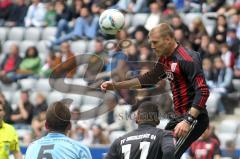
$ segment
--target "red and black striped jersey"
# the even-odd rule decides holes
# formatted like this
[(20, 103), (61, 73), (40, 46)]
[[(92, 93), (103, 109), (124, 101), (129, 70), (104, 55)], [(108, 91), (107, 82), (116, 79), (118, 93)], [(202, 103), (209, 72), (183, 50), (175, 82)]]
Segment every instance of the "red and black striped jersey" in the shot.
[(205, 140), (198, 140), (194, 142), (191, 146), (189, 150), (189, 155), (194, 159), (213, 159), (215, 155), (220, 155), (220, 149), (217, 141), (215, 140), (217, 139), (209, 138)]
[(170, 81), (171, 89), (172, 90), (173, 98), (175, 112), (178, 116), (185, 113), (193, 106), (200, 110), (206, 108), (205, 104), (208, 98), (209, 94), (209, 90), (205, 80), (201, 64), (200, 54), (194, 51), (188, 49), (178, 44), (178, 45), (174, 52), (171, 56), (167, 57), (160, 57), (158, 61), (152, 70), (143, 75), (138, 77), (139, 80), (143, 88), (154, 85), (160, 80), (166, 78)]

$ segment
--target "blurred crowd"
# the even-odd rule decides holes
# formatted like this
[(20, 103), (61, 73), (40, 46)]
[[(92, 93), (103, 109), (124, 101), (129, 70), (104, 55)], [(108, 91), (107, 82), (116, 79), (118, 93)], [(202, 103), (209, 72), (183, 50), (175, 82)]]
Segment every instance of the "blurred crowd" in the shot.
[[(149, 30), (161, 22), (167, 22), (173, 27), (176, 39), (181, 44), (200, 53), (202, 60), (202, 67), (211, 93), (208, 104), (217, 103), (212, 114), (233, 114), (235, 107), (239, 106), (237, 92), (240, 86), (232, 84), (234, 79), (240, 80), (240, 0), (220, 0), (216, 1), (210, 0), (201, 1), (193, 0), (109, 0), (58, 0), (52, 1), (42, 0), (0, 0), (0, 27), (35, 27), (39, 28), (56, 27), (56, 34), (45, 44), (49, 51), (44, 53), (45, 61), (40, 57), (38, 47), (32, 46), (26, 49), (25, 56), (20, 54), (19, 45), (12, 44), (7, 52), (1, 52), (0, 71), (0, 80), (2, 84), (9, 85), (26, 78), (32, 78), (38, 80), (49, 77), (54, 69), (61, 64), (60, 71), (67, 71), (67, 78), (84, 78), (88, 86), (98, 89), (101, 81), (111, 79), (117, 81), (131, 78), (149, 71), (157, 59), (150, 47), (147, 39)], [(77, 121), (81, 108), (74, 107), (72, 111), (73, 125), (70, 135), (75, 139), (89, 145), (108, 145), (118, 133), (132, 130), (135, 126), (134, 121), (129, 119), (130, 114), (134, 111), (135, 105), (144, 100), (151, 100), (159, 104), (160, 113), (172, 113), (172, 102), (168, 81), (160, 81), (155, 88), (138, 91), (130, 90), (122, 90), (118, 92), (118, 98), (108, 95), (104, 101), (109, 107), (114, 109), (90, 121)], [(4, 97), (4, 93), (0, 93), (0, 98), (7, 107), (5, 121), (14, 125), (18, 129), (27, 129), (28, 135), (23, 135), (22, 141), (26, 146), (33, 140), (42, 136), (46, 133), (44, 126), (45, 115), (48, 104), (46, 94), (37, 91), (33, 104), (29, 97), (33, 90), (22, 90), (18, 103), (14, 106)], [(121, 10), (126, 16), (126, 27), (113, 37), (105, 35), (100, 31), (98, 24), (99, 15), (107, 8), (113, 8)], [(91, 55), (82, 62), (88, 64), (82, 71), (71, 65), (80, 59), (74, 56), (80, 54), (71, 49), (72, 42), (81, 40), (95, 42), (91, 46), (92, 51), (85, 54)], [(137, 14), (141, 16), (137, 19), (145, 23), (138, 25), (132, 25), (133, 21), (127, 21), (127, 17), (132, 17)], [(194, 15), (193, 19), (186, 19), (190, 15)], [(141, 15), (147, 18), (142, 19)], [(204, 15), (207, 21), (203, 20)]]

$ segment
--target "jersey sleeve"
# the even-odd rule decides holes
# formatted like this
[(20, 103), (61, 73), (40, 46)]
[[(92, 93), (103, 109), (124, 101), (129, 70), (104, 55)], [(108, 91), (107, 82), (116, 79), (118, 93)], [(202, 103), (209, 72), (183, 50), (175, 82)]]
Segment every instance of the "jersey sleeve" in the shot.
[(140, 82), (142, 88), (150, 87), (152, 86), (162, 79), (164, 79), (166, 77), (166, 73), (164, 71), (164, 66), (158, 61), (155, 65), (153, 69), (150, 71), (142, 75), (137, 77)]
[(119, 141), (117, 140), (116, 139), (110, 147), (109, 151), (104, 159), (120, 159), (121, 156), (118, 156), (122, 154), (118, 154), (118, 149), (120, 149), (119, 146)]
[(79, 154), (79, 158), (77, 159), (92, 159), (92, 158), (89, 148), (85, 146), (81, 145), (81, 146)]
[(161, 144), (162, 152), (163, 154), (162, 159), (175, 159), (175, 138), (173, 137), (173, 133), (170, 131), (163, 131), (162, 141)]
[(195, 91), (195, 95), (193, 101), (192, 106), (200, 110), (206, 107), (205, 105), (209, 95), (209, 90), (207, 85), (205, 79), (202, 69), (200, 60), (196, 60), (198, 61), (179, 61), (181, 72), (187, 77), (188, 81), (189, 82), (191, 83)]

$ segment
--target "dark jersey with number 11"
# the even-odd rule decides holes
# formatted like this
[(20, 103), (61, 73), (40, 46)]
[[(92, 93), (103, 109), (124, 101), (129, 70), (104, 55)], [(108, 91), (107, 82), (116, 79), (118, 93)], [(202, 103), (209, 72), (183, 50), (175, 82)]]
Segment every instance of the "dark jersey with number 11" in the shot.
[(157, 128), (149, 124), (141, 124), (143, 125), (139, 125), (139, 128), (115, 140), (110, 149), (105, 159), (174, 159), (174, 153), (175, 149), (174, 140), (172, 133), (172, 132), (160, 129)]

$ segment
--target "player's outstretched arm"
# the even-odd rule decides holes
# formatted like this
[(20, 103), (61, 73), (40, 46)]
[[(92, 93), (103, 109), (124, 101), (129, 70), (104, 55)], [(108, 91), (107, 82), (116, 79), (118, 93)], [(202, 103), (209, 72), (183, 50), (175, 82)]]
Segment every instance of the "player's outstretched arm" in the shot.
[(139, 80), (137, 79), (139, 78), (133, 78), (133, 79), (120, 82), (107, 81), (102, 83), (101, 86), (101, 90), (105, 91), (107, 90), (111, 90), (126, 89), (139, 89), (141, 88), (141, 84)]

